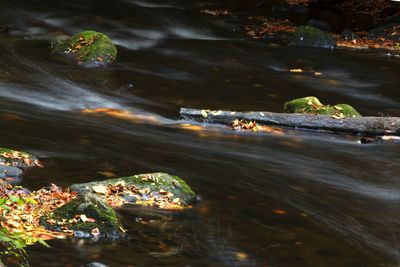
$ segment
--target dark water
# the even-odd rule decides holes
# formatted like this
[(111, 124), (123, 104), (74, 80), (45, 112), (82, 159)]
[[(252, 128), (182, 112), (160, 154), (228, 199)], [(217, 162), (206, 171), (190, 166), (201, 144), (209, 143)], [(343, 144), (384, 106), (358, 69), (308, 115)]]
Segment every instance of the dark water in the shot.
[[(130, 236), (128, 240), (117, 242), (78, 240), (52, 241), (50, 250), (36, 245), (28, 249), (30, 266), (82, 266), (94, 260), (112, 266), (340, 266), (398, 266), (400, 262), (400, 145), (361, 145), (351, 138), (326, 134), (319, 135), (300, 132), (283, 135), (265, 134), (237, 134), (227, 130), (206, 128), (202, 131), (190, 131), (170, 126), (177, 122), (179, 107), (280, 111), (284, 102), (290, 98), (313, 95), (328, 103), (347, 102), (366, 115), (400, 115), (399, 60), (382, 54), (341, 51), (325, 51), (280, 47), (249, 41), (233, 34), (227, 24), (219, 19), (200, 13), (195, 1), (100, 0), (60, 1), (8, 1), (0, 0), (0, 18), (11, 27), (11, 36), (0, 36), (0, 146), (28, 151), (37, 154), (43, 161), (47, 168), (29, 171), (21, 184), (35, 190), (52, 182), (64, 187), (72, 183), (106, 178), (102, 173), (111, 172), (118, 176), (155, 171), (167, 172), (185, 177), (202, 199), (194, 209), (179, 214), (151, 212), (128, 207), (120, 212)], [(105, 31), (118, 45), (119, 55), (116, 64), (106, 69), (86, 69), (58, 64), (49, 60), (47, 38), (49, 33), (60, 31), (71, 34), (86, 29)], [(79, 109), (100, 107), (116, 108), (157, 117), (161, 124), (134, 123), (110, 117), (80, 114)], [(305, 73), (289, 73), (296, 68), (311, 70)], [(275, 210), (285, 210), (287, 214), (276, 214)], [(139, 218), (146, 218), (146, 224), (138, 223)], [(313, 71), (323, 72), (321, 76), (312, 75)]]

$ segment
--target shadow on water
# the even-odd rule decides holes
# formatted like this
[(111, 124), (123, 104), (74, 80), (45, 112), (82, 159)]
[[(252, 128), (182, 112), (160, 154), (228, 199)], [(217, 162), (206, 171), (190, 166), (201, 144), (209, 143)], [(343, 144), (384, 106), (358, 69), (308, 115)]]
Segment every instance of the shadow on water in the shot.
[[(399, 266), (399, 246), (400, 146), (359, 145), (354, 138), (325, 134), (290, 132), (285, 135), (235, 133), (225, 129), (208, 127), (197, 132), (170, 126), (176, 124), (180, 107), (212, 108), (238, 110), (267, 110), (279, 112), (287, 99), (314, 94), (323, 101), (333, 103), (348, 102), (367, 115), (399, 115), (398, 61), (387, 57), (348, 51), (324, 51), (276, 47), (240, 39), (222, 26), (218, 18), (211, 18), (199, 12), (195, 4), (185, 1), (133, 1), (40, 1), (1, 2), (0, 14), (12, 30), (10, 36), (0, 36), (0, 104), (1, 146), (31, 151), (42, 158), (47, 168), (29, 171), (21, 184), (34, 189), (53, 183), (64, 186), (74, 183), (104, 178), (105, 171), (119, 176), (143, 172), (164, 171), (185, 177), (202, 199), (196, 207), (181, 214), (161, 214), (126, 206), (120, 213), (128, 229), (130, 239), (116, 243), (75, 240), (53, 241), (50, 249), (35, 246), (29, 249), (31, 266), (78, 266), (93, 261), (118, 266)], [(52, 62), (48, 56), (49, 48), (46, 40), (53, 31), (72, 33), (87, 28), (97, 29), (110, 35), (119, 46), (119, 57), (114, 65), (106, 69), (84, 69)], [(81, 114), (80, 109), (113, 108), (156, 117), (160, 124), (133, 122), (103, 115)], [(303, 68), (304, 73), (290, 73), (290, 69)]]

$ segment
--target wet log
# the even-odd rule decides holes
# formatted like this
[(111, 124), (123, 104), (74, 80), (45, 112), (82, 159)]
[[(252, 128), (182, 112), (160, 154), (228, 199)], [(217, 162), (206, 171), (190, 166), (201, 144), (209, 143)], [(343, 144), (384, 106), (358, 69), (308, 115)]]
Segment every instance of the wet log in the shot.
[(378, 136), (387, 135), (400, 136), (400, 117), (369, 117), (341, 118), (339, 119), (324, 115), (293, 114), (285, 113), (277, 113), (260, 111), (254, 112), (215, 111), (197, 109), (181, 108), (180, 112), (180, 116), (182, 120), (229, 125), (236, 119), (243, 120), (248, 122), (253, 121), (260, 125), (265, 125), (307, 130), (324, 131), (339, 133), (344, 133), (357, 134), (367, 136)]

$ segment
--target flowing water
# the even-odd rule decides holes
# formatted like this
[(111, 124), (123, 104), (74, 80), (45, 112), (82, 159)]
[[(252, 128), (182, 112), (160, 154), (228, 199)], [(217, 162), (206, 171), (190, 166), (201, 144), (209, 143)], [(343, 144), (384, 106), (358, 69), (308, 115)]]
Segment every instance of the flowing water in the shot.
[[(81, 266), (94, 261), (113, 266), (334, 266), (400, 266), (400, 145), (361, 145), (355, 139), (340, 135), (292, 132), (282, 135), (271, 134), (235, 133), (228, 129), (207, 127), (198, 132), (176, 127), (180, 107), (240, 110), (263, 110), (280, 112), (285, 101), (297, 97), (315, 95), (325, 102), (353, 104), (362, 114), (400, 116), (399, 59), (382, 54), (341, 50), (325, 51), (274, 46), (248, 40), (232, 33), (230, 25), (218, 18), (201, 13), (195, 1), (106, 0), (32, 1), (0, 0), (0, 18), (13, 29), (8, 36), (0, 35), (0, 146), (29, 151), (39, 156), (47, 167), (28, 171), (21, 184), (33, 190), (54, 183), (61, 186), (105, 178), (105, 174), (125, 175), (161, 171), (183, 176), (198, 194), (200, 199), (193, 209), (180, 213), (152, 212), (131, 207), (124, 208), (120, 213), (129, 233), (129, 239), (121, 241), (58, 240), (50, 242), (51, 248), (33, 246), (28, 249), (30, 266)], [(106, 33), (118, 46), (118, 59), (113, 66), (101, 69), (88, 69), (60, 64), (50, 60), (47, 36), (56, 30), (71, 34), (91, 28)], [(158, 124), (124, 120), (104, 115), (82, 114), (79, 109), (116, 108), (156, 118)], [(302, 73), (289, 73), (290, 68), (310, 70)], [(153, 219), (141, 223), (140, 218), (148, 216)], [(314, 71), (323, 73), (317, 77)]]

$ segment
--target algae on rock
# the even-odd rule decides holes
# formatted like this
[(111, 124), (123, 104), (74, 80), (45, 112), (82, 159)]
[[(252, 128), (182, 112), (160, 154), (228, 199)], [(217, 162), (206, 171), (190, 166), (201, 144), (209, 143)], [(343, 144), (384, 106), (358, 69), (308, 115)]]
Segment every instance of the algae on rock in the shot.
[[(64, 205), (54, 210), (51, 215), (42, 217), (40, 222), (46, 229), (59, 232), (63, 230), (58, 222), (65, 222), (61, 225), (74, 232), (74, 237), (104, 237), (112, 239), (117, 239), (123, 237), (125, 235), (121, 224), (114, 210), (100, 198), (94, 195), (86, 195), (88, 196), (79, 197)], [(73, 220), (77, 218), (83, 218), (80, 216), (85, 216), (86, 220), (79, 219)]]
[(323, 115), (334, 116), (338, 118), (345, 117), (361, 117), (360, 113), (351, 106), (347, 104), (339, 104), (331, 106), (329, 105), (323, 105), (316, 97), (311, 96), (307, 97), (296, 99), (286, 102), (284, 106), (284, 112), (289, 113), (315, 114)]
[(110, 39), (105, 34), (95, 31), (83, 31), (83, 32), (76, 34), (65, 40), (59, 38), (56, 42), (52, 42), (52, 56), (59, 57), (62, 59), (72, 60), (79, 65), (87, 67), (92, 67), (105, 66), (111, 64), (116, 59), (117, 53), (117, 49)]

